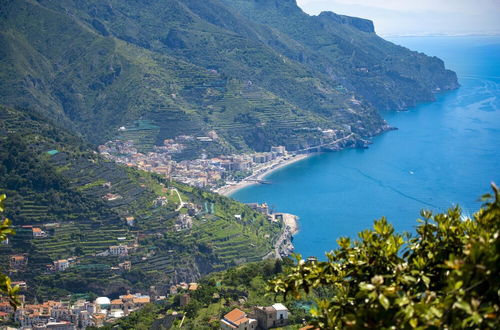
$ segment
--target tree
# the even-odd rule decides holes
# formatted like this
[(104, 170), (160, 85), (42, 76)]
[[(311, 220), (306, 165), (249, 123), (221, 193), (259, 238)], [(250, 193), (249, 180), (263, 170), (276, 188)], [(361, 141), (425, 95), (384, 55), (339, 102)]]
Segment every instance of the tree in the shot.
[[(0, 293), (4, 295), (8, 296), (9, 302), (15, 310), (20, 303), (17, 297), (17, 294), (19, 290), (19, 286), (12, 287), (11, 280), (7, 275), (0, 273)], [(9, 219), (6, 218), (1, 221), (0, 228), (0, 242), (6, 241), (9, 235), (16, 234)], [(6, 198), (6, 194), (0, 194), (0, 213), (4, 212), (4, 201)]]
[[(500, 195), (497, 187), (493, 185), (494, 196), (488, 195), (483, 196), (484, 206), (471, 217), (464, 217), (459, 207), (452, 208), (445, 213), (435, 214), (423, 210), (414, 236), (407, 233), (397, 234), (385, 218), (375, 221), (373, 229), (359, 232), (359, 240), (351, 241), (348, 237), (337, 240), (339, 248), (327, 254), (327, 261), (303, 260), (297, 255), (297, 263), (269, 283), (268, 290), (276, 294), (298, 298), (305, 296), (316, 296), (316, 305), (311, 311), (313, 318), (311, 324), (322, 329), (365, 328), (397, 329), (414, 328), (443, 328), (456, 329), (473, 328), (494, 329), (500, 324), (500, 259)], [(331, 293), (326, 296), (317, 294), (319, 290)]]

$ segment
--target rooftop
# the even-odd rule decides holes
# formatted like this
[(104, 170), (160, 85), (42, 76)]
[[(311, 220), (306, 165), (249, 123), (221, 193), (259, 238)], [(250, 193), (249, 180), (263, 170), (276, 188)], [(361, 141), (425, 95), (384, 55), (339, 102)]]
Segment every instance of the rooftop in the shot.
[(236, 324), (237, 321), (243, 318), (246, 318), (246, 314), (242, 310), (235, 308), (230, 312), (225, 315), (224, 314), (224, 319), (231, 322)]
[(288, 311), (287, 307), (280, 303), (275, 303), (277, 304), (273, 304), (272, 307), (278, 311)]

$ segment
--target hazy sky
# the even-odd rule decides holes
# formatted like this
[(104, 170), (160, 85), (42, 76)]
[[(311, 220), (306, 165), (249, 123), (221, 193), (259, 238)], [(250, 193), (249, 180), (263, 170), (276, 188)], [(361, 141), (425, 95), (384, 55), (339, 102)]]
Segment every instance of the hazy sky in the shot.
[(341, 14), (366, 18), (373, 20), (378, 35), (405, 35), (409, 34), (416, 35), (443, 34), (500, 34), (500, 0), (297, 0), (298, 5), (306, 12), (312, 15), (318, 14), (322, 11), (331, 11)]

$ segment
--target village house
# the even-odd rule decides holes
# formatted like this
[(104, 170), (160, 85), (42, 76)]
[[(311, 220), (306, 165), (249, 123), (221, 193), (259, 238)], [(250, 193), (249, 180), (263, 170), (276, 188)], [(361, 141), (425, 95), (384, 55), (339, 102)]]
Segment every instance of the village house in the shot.
[(125, 245), (119, 244), (121, 245), (111, 246), (109, 248), (109, 254), (113, 256), (127, 256), (128, 254), (128, 247)]
[(135, 222), (135, 218), (132, 216), (128, 216), (124, 218), (126, 219), (125, 220), (128, 226), (134, 226)]
[(19, 286), (20, 290), (26, 290), (27, 288), (27, 283), (24, 281), (12, 281), (11, 285), (14, 287), (15, 286)]
[(12, 255), (9, 262), (10, 268), (15, 270), (24, 268), (27, 265), (28, 261), (28, 257), (24, 255)]
[(111, 310), (118, 309), (123, 309), (124, 305), (124, 303), (122, 299), (115, 299), (111, 300)]
[(190, 282), (188, 290), (190, 291), (194, 291), (198, 290), (199, 286), (198, 283), (193, 283), (195, 282), (191, 283)]
[(69, 261), (65, 259), (61, 259), (53, 262), (55, 272), (56, 271), (63, 271), (67, 269), (70, 265)]
[(271, 328), (287, 326), (288, 322), (288, 316), (289, 312), (285, 305), (280, 303), (276, 303), (271, 306), (263, 307), (254, 307), (254, 315), (256, 318), (261, 329), (266, 330)]
[(81, 310), (83, 311), (78, 311), (77, 314), (78, 326), (83, 329), (87, 328), (88, 327), (93, 326), (92, 318), (92, 314), (89, 312), (85, 310)]
[(151, 302), (151, 300), (149, 296), (136, 296), (138, 297), (134, 297), (132, 301), (132, 304), (135, 309), (140, 308), (147, 304)]
[(5, 321), (9, 319), (10, 317), (9, 313), (3, 312), (0, 311), (0, 321)]
[(122, 196), (117, 194), (108, 193), (101, 198), (105, 201), (114, 201), (122, 198)]
[(267, 203), (257, 204), (259, 203), (248, 203), (245, 205), (247, 205), (254, 210), (267, 216), (268, 215), (270, 214), (270, 211), (268, 206)]
[(231, 330), (235, 329), (242, 330), (251, 330), (257, 328), (257, 320), (247, 317), (246, 313), (236, 308), (230, 312), (225, 315), (223, 319), (220, 320), (220, 325), (221, 329), (226, 330)]
[(271, 152), (274, 153), (275, 153), (281, 156), (285, 156), (287, 153), (286, 148), (283, 146), (275, 146), (271, 147)]
[(180, 214), (177, 218), (174, 226), (176, 231), (191, 229), (193, 225), (193, 219), (187, 214)]
[(32, 233), (34, 238), (43, 238), (47, 237), (47, 233), (40, 228), (36, 227), (33, 227), (32, 229)]
[(0, 301), (0, 312), (9, 314), (10, 316), (13, 312), (14, 314), (14, 308), (10, 305), (9, 301), (2, 299), (2, 301)]
[(121, 269), (126, 271), (130, 271), (131, 269), (131, 261), (124, 261), (123, 263), (119, 263), (118, 266)]
[(104, 324), (106, 317), (106, 315), (104, 314), (93, 314), (92, 317), (92, 323), (93, 323), (95, 327), (102, 327)]

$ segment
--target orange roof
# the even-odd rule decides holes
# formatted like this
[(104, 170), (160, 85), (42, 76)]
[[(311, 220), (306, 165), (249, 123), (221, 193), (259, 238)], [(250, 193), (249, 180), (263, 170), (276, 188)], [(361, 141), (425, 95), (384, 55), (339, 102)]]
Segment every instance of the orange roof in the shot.
[(10, 315), (8, 313), (0, 311), (0, 317), (4, 317)]
[(196, 283), (190, 283), (189, 288), (189, 290), (194, 291), (196, 291), (198, 289), (199, 285)]
[(240, 324), (248, 322), (250, 320), (246, 317), (244, 317), (234, 322), (235, 324), (240, 325)]
[(122, 299), (113, 299), (115, 300), (111, 300), (111, 304), (114, 305), (122, 304), (123, 303)]
[(236, 323), (238, 320), (246, 317), (246, 314), (242, 311), (239, 309), (235, 308), (230, 312), (225, 315), (224, 314), (224, 319), (225, 319), (231, 322)]
[(126, 300), (130, 300), (134, 298), (134, 295), (130, 294), (125, 295), (121, 296), (121, 299)]
[(43, 231), (39, 228), (32, 228), (32, 231), (35, 233), (40, 233)]
[(148, 303), (150, 302), (150, 298), (148, 297), (143, 297), (139, 298), (135, 298), (133, 299), (133, 303)]
[(25, 258), (25, 256), (19, 255), (18, 255), (11, 256), (11, 259), (18, 260), (24, 260)]

